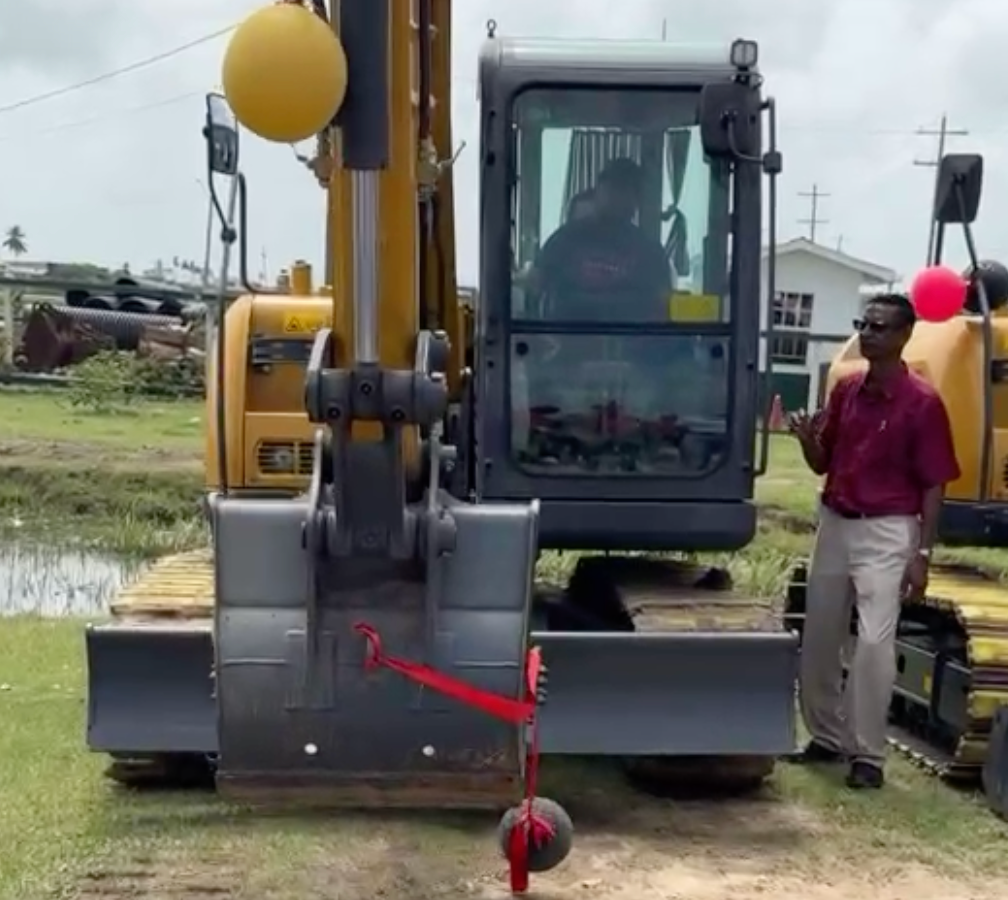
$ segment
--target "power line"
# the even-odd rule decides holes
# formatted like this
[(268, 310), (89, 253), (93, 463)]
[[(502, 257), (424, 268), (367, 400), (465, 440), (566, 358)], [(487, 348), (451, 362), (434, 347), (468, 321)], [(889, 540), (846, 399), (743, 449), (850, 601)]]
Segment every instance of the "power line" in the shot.
[[(921, 127), (916, 130), (917, 135), (922, 136), (937, 137), (935, 157), (928, 159), (914, 159), (914, 165), (920, 167), (934, 168), (935, 172), (932, 205), (936, 202), (940, 173), (940, 164), (945, 155), (946, 142), (949, 137), (970, 135), (967, 129), (953, 129), (949, 127), (947, 114), (943, 114), (938, 129)], [(937, 223), (932, 212), (930, 219), (926, 263), (930, 263), (934, 253), (937, 234)]]
[[(839, 124), (832, 124), (819, 121), (803, 121), (781, 122), (778, 127), (780, 131), (785, 133), (863, 135), (883, 137), (917, 136), (923, 134), (937, 134), (937, 130), (929, 132), (914, 126), (899, 127), (899, 128), (843, 123)], [(968, 134), (978, 136), (996, 136), (1008, 133), (1008, 126), (970, 129)], [(950, 135), (959, 132), (948, 131)]]
[(124, 117), (158, 109), (197, 97), (205, 97), (206, 92), (201, 90), (170, 96), (161, 100), (113, 110), (105, 113), (84, 119), (66, 122), (33, 131), (21, 132), (0, 137), (0, 144), (9, 143), (75, 129), (88, 127)]
[(813, 184), (811, 191), (798, 193), (799, 197), (810, 199), (810, 214), (808, 218), (798, 220), (799, 224), (809, 225), (809, 240), (815, 244), (816, 239), (817, 226), (821, 224), (828, 224), (828, 220), (819, 218), (818, 214), (819, 204), (820, 200), (831, 196), (830, 194), (821, 192), (818, 188), (818, 184)]
[(0, 106), (0, 114), (8, 113), (74, 92), (136, 71), (151, 66), (218, 38), (232, 31), (237, 26), (233, 24), (217, 31), (158, 54), (140, 60), (117, 69), (109, 71), (82, 81), (23, 99), (4, 106)]

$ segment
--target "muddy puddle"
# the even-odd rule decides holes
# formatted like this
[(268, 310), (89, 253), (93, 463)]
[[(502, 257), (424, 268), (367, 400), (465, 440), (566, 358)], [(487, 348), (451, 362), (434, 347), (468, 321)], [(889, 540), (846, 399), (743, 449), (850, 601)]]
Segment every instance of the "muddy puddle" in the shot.
[(122, 584), (135, 578), (146, 564), (88, 552), (71, 550), (57, 551), (50, 548), (18, 545), (0, 545), (0, 616), (28, 614), (50, 617), (100, 615), (106, 611), (108, 603)]

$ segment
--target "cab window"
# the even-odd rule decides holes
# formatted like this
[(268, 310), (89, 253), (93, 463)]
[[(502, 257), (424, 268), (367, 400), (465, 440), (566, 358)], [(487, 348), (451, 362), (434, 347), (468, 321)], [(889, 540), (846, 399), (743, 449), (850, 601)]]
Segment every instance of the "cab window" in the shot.
[(525, 91), (514, 103), (514, 132), (509, 390), (511, 401), (511, 448), (514, 461), (532, 475), (697, 475), (714, 469), (727, 454), (731, 346), (727, 264), (729, 225), (727, 173), (703, 156), (697, 122), (699, 92), (567, 88)]

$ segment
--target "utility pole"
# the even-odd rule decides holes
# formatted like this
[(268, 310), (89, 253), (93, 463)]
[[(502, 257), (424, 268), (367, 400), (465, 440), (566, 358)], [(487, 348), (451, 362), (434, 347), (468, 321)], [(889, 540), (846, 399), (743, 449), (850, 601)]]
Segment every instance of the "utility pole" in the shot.
[(813, 184), (811, 191), (798, 193), (799, 197), (810, 199), (810, 214), (808, 218), (804, 219), (799, 219), (797, 223), (809, 226), (809, 240), (815, 244), (816, 239), (817, 226), (821, 224), (828, 224), (828, 220), (820, 219), (818, 215), (819, 203), (821, 199), (829, 198), (831, 195), (820, 191), (817, 184)]
[(937, 224), (934, 217), (934, 204), (937, 199), (940, 163), (945, 154), (946, 142), (949, 137), (960, 136), (966, 136), (970, 133), (964, 129), (953, 129), (949, 127), (947, 115), (943, 113), (938, 129), (922, 127), (917, 129), (917, 135), (937, 138), (936, 156), (931, 159), (914, 159), (914, 165), (920, 167), (935, 168), (935, 173), (932, 204), (932, 213), (930, 217), (929, 234), (926, 263), (930, 264), (934, 254), (937, 231)]

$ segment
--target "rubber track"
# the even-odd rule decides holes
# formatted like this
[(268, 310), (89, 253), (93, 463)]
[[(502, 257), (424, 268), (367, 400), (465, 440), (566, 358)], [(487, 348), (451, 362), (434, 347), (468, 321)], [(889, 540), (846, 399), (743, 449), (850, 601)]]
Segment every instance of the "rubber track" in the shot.
[[(782, 605), (771, 600), (754, 598), (735, 593), (727, 570), (680, 561), (626, 556), (581, 558), (567, 589), (576, 604), (595, 609), (605, 608), (607, 603), (594, 595), (611, 593), (610, 602), (618, 599), (618, 605), (632, 616), (635, 631), (667, 630), (672, 631), (776, 631), (784, 629)], [(614, 616), (612, 627), (619, 628)]]
[(1008, 590), (997, 581), (973, 569), (953, 567), (936, 567), (929, 584), (929, 594), (924, 600), (903, 605), (906, 610), (921, 607), (937, 611), (947, 618), (950, 627), (961, 631), (966, 637), (966, 663), (971, 673), (970, 691), (967, 700), (968, 723), (952, 754), (943, 754), (901, 729), (892, 735), (890, 743), (918, 765), (951, 782), (972, 783), (980, 779), (987, 752), (989, 736), (994, 716), (999, 706), (1008, 704)]
[(114, 620), (167, 621), (176, 620), (211, 619), (214, 611), (214, 578), (212, 553), (208, 548), (165, 557), (155, 562), (140, 578), (123, 588), (112, 601), (110, 610)]

